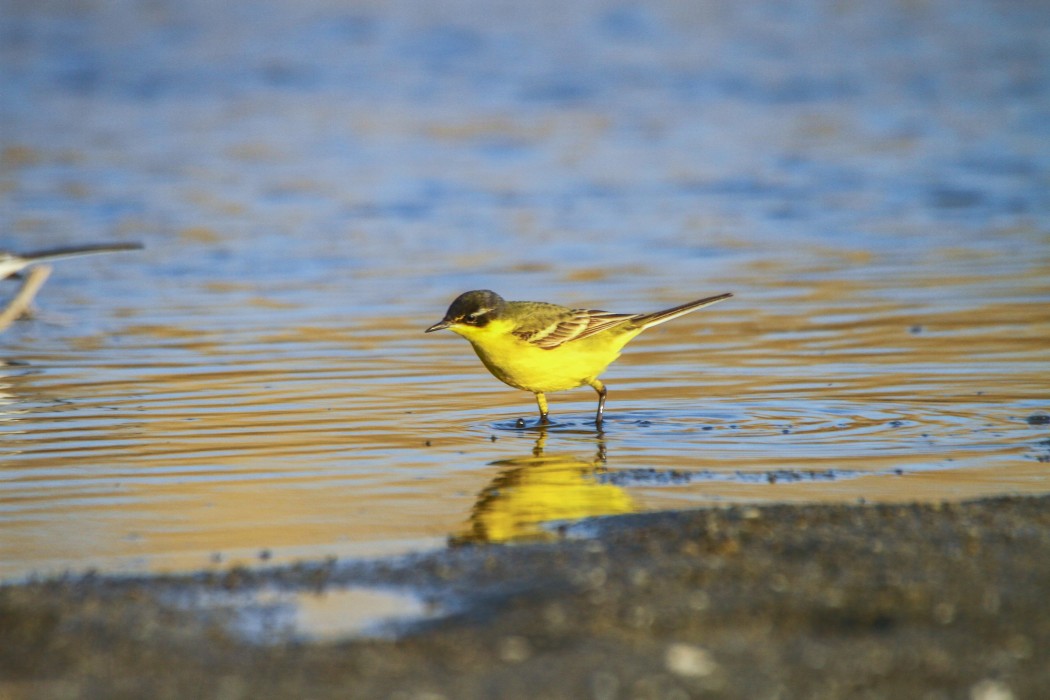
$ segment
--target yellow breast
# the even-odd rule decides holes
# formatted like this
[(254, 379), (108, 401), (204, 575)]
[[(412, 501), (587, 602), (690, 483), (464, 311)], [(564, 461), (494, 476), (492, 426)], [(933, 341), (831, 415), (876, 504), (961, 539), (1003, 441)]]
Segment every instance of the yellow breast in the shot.
[(601, 334), (569, 342), (551, 349), (544, 349), (523, 340), (510, 332), (512, 326), (507, 322), (495, 321), (482, 328), (462, 326), (452, 329), (469, 340), (480, 359), (493, 375), (508, 385), (527, 391), (546, 393), (576, 388), (599, 376), (619, 355), (622, 348), (638, 332)]

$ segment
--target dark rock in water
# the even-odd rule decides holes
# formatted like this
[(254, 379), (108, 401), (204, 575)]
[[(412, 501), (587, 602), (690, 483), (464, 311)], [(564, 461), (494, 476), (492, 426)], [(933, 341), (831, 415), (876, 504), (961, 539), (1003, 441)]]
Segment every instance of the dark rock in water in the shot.
[(1037, 426), (1050, 425), (1050, 415), (1042, 412), (1037, 412), (1027, 417), (1026, 422), (1030, 425)]

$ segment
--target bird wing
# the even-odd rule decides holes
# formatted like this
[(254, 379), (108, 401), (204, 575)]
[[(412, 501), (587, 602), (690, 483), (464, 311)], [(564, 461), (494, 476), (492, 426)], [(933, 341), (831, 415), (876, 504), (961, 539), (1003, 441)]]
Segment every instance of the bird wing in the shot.
[(0, 251), (0, 279), (4, 279), (20, 271), (29, 265), (30, 261), (18, 255), (4, 251)]
[(30, 263), (46, 262), (57, 259), (102, 253), (138, 250), (143, 248), (142, 243), (102, 243), (74, 246), (69, 246), (37, 251), (23, 254), (19, 256)]
[(649, 314), (618, 314), (599, 310), (571, 309), (553, 304), (538, 302), (507, 302), (512, 315), (522, 319), (511, 332), (524, 341), (544, 349), (554, 349), (566, 343), (585, 338), (624, 325), (641, 330), (658, 324), (731, 297), (732, 293), (725, 293)]
[(4, 279), (33, 264), (47, 263), (59, 259), (101, 253), (135, 250), (144, 248), (141, 243), (103, 243), (87, 245), (62, 247), (21, 254), (0, 251), (0, 279)]
[(630, 314), (620, 314), (597, 310), (571, 309), (549, 305), (554, 308), (544, 309), (537, 313), (532, 314), (529, 322), (521, 325), (512, 332), (525, 341), (544, 349), (553, 349), (565, 343), (585, 338), (636, 319), (638, 315)]

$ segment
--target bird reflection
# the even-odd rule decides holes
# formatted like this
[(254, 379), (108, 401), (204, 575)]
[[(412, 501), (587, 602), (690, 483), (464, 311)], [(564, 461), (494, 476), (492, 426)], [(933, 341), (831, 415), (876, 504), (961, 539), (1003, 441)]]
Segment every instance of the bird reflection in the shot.
[(605, 447), (603, 442), (598, 442), (597, 453), (593, 459), (561, 454), (544, 454), (546, 431), (540, 433), (531, 456), (496, 461), (491, 464), (502, 468), (491, 482), (480, 492), (464, 530), (449, 537), (449, 544), (455, 546), (468, 544), (547, 541), (557, 539), (558, 535), (548, 524), (556, 521), (575, 520), (595, 516), (630, 513), (638, 508), (623, 488), (598, 481), (595, 476), (605, 471)]

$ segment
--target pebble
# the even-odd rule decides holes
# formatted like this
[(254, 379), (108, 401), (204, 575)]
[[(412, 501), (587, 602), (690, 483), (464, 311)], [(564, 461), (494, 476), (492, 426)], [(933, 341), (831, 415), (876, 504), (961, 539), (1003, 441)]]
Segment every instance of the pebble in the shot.
[(970, 690), (970, 696), (971, 700), (1014, 700), (1015, 696), (1011, 690), (1002, 682), (990, 679), (985, 679), (972, 686)]
[(667, 670), (677, 675), (689, 677), (704, 677), (709, 676), (717, 671), (719, 667), (707, 650), (697, 646), (680, 643), (669, 645), (665, 655), (665, 665)]
[(1050, 425), (1050, 414), (1040, 412), (1036, 412), (1027, 417), (1026, 421), (1029, 425), (1036, 426)]
[(500, 642), (498, 650), (499, 658), (503, 661), (509, 663), (519, 663), (528, 659), (532, 654), (532, 650), (528, 640), (520, 636), (509, 636), (503, 638)]

